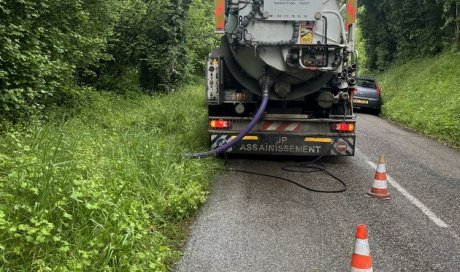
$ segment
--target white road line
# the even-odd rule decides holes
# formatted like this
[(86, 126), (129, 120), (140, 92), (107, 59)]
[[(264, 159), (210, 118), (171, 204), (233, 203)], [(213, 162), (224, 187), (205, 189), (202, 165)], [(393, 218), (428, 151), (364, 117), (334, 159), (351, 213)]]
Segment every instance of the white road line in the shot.
[[(398, 183), (390, 176), (387, 173), (387, 179), (388, 183), (392, 186), (408, 199), (411, 202), (417, 207), (432, 221), (438, 226), (442, 228), (448, 228), (449, 226), (420, 201), (415, 197), (408, 192)], [(367, 162), (371, 167), (375, 169), (377, 168), (377, 164), (376, 164), (372, 162), (363, 154)]]

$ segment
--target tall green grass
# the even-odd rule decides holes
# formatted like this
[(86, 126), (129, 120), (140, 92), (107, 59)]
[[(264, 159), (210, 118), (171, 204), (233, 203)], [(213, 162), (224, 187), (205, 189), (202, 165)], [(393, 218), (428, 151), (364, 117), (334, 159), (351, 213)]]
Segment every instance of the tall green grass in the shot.
[(382, 92), (385, 103), (383, 109), (384, 115), (393, 120), (403, 124), (413, 129), (434, 137), (442, 141), (450, 143), (455, 146), (460, 146), (460, 53), (448, 52), (436, 57), (428, 57), (412, 61), (402, 65), (395, 66), (386, 72), (378, 76), (382, 87)]
[(220, 166), (215, 159), (193, 160), (182, 157), (183, 152), (207, 148), (205, 109), (200, 85), (194, 85), (170, 95), (147, 96), (136, 93), (121, 95), (110, 93), (89, 92), (90, 105), (84, 107), (79, 113), (69, 117), (62, 113), (55, 114), (54, 121), (22, 127), (8, 127), (0, 138), (0, 271), (167, 271), (180, 254), (179, 250), (184, 238), (183, 221), (193, 215), (197, 208), (205, 199), (211, 174)]

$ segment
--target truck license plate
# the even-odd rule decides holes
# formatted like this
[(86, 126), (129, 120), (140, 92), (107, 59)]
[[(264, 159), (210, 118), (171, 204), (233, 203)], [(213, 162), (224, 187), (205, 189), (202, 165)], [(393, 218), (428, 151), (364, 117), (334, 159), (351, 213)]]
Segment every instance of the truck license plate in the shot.
[(232, 90), (230, 91), (226, 91), (225, 93), (224, 100), (227, 101), (247, 101), (252, 99), (251, 95), (246, 92), (237, 92)]
[(353, 103), (362, 104), (368, 104), (368, 100), (360, 99), (353, 99)]

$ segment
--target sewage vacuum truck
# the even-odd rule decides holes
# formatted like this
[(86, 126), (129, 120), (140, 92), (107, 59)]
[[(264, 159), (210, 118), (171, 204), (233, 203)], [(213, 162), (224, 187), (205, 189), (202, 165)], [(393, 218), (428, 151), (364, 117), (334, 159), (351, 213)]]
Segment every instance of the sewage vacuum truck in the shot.
[(347, 4), (340, 7), (337, 0), (215, 0), (216, 31), (221, 34), (220, 47), (213, 49), (206, 60), (206, 102), (208, 106), (209, 132), (212, 153), (234, 153), (313, 156), (333, 155), (354, 156), (355, 142), (355, 127), (356, 117), (353, 113), (352, 97), (355, 86), (356, 58), (353, 42), (353, 33), (356, 14), (356, 0), (348, 0)]

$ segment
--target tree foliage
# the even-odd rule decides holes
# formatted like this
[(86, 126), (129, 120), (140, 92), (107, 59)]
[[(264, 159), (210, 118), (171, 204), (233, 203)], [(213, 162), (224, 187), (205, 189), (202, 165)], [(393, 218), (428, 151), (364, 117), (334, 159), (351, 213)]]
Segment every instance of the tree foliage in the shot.
[(101, 73), (102, 79), (99, 86), (103, 88), (117, 88), (126, 81), (138, 80), (141, 87), (145, 90), (170, 90), (175, 88), (189, 72), (189, 60), (186, 47), (188, 11), (192, 0), (172, 0), (170, 1), (138, 1), (123, 11), (123, 15), (115, 27), (115, 35), (111, 41), (108, 51), (113, 58), (102, 65)]
[(410, 59), (415, 57), (436, 54), (447, 48), (451, 47), (454, 41), (455, 33), (455, 0), (385, 0), (381, 1), (365, 0), (360, 0), (360, 25), (365, 44), (367, 59), (367, 65), (370, 70), (385, 70), (393, 61)]
[(218, 37), (214, 33), (214, 20), (213, 16), (214, 12), (214, 8), (213, 1), (205, 0), (194, 0), (190, 8), (189, 19), (189, 26), (187, 34), (187, 50), (188, 48), (192, 68), (194, 72), (202, 74), (204, 67), (204, 58), (210, 53), (210, 49), (218, 42)]
[(33, 116), (49, 105), (62, 105), (74, 101), (74, 97), (80, 94), (83, 86), (118, 91), (141, 89), (146, 91), (173, 90), (195, 69), (199, 68), (205, 51), (209, 51), (210, 44), (209, 39), (210, 30), (211, 2), (202, 0), (79, 0), (72, 1), (56, 0), (0, 0), (0, 118), (15, 121)]
[(73, 83), (74, 74), (77, 69), (93, 64), (105, 57), (104, 50), (107, 37), (111, 35), (111, 26), (115, 18), (116, 1), (98, 1), (82, 0), (78, 1), (48, 0), (39, 1), (29, 0), (8, 0), (0, 2), (0, 57), (0, 111), (4, 117), (14, 120), (31, 114), (44, 107), (46, 100), (56, 98), (69, 86)]

